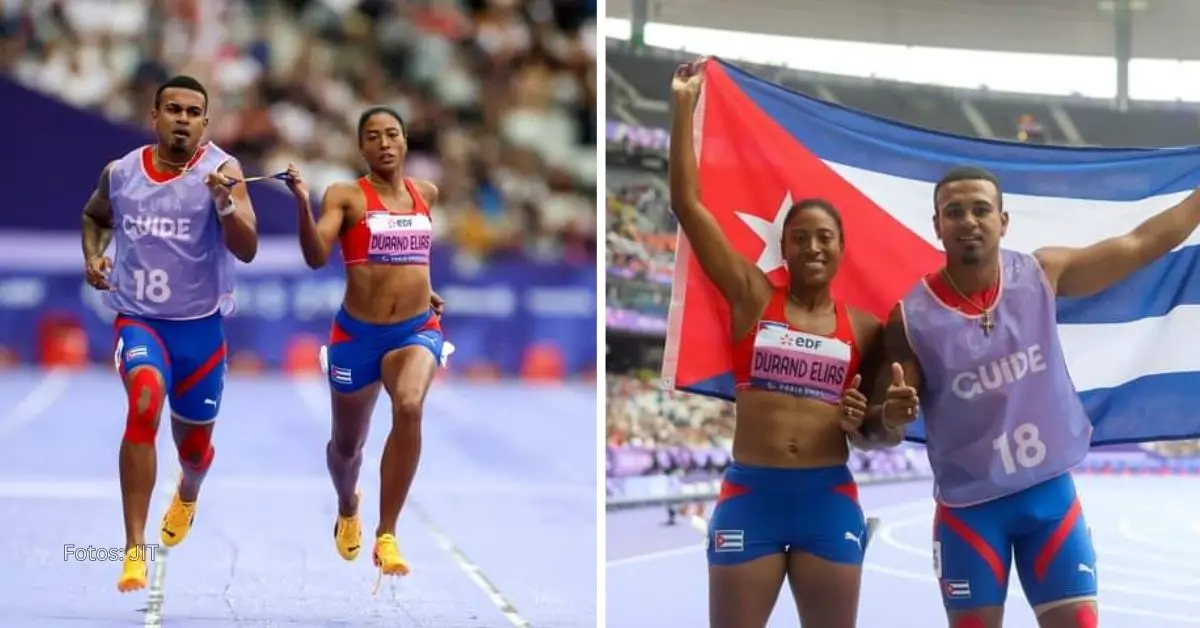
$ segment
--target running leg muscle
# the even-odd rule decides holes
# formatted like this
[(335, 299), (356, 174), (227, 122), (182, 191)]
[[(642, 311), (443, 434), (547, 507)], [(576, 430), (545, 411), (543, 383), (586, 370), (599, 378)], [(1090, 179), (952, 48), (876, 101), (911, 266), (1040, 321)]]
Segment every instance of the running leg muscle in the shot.
[(354, 516), (358, 510), (356, 492), (363, 459), (363, 449), (368, 435), (371, 417), (380, 388), (380, 384), (373, 384), (349, 394), (332, 392), (332, 413), (331, 436), (326, 448), (327, 467), (337, 495), (339, 514), (344, 517)]
[(375, 535), (395, 534), (396, 521), (405, 502), (419, 463), (421, 448), (421, 424), (425, 399), (438, 364), (431, 352), (420, 346), (411, 346), (389, 353), (384, 357), (382, 369), (383, 378), (392, 402), (392, 425), (384, 450), (381, 462), (380, 520)]
[(139, 366), (131, 370), (125, 378), (125, 385), (128, 401), (126, 426), (119, 453), (119, 472), (124, 514), (127, 547), (145, 544), (144, 529), (156, 476), (156, 458), (155, 443), (160, 417), (166, 395), (165, 383), (162, 375), (157, 369), (147, 366)]
[(202, 424), (193, 423), (173, 418), (171, 423), (173, 436), (179, 457), (182, 473), (182, 480), (179, 487), (180, 500), (188, 503), (197, 501), (201, 484), (206, 476), (216, 452), (211, 444), (211, 436), (214, 425), (212, 421)]
[(1098, 604), (1093, 600), (1079, 600), (1074, 602), (1058, 605), (1037, 614), (1039, 628), (1098, 628)]
[(814, 626), (824, 628), (855, 628), (859, 602), (862, 568), (858, 565), (839, 564), (805, 553), (789, 553), (788, 558), (788, 578), (802, 626)]
[(787, 570), (786, 555), (778, 552), (736, 565), (709, 565), (709, 606), (710, 628), (764, 628), (775, 606)]

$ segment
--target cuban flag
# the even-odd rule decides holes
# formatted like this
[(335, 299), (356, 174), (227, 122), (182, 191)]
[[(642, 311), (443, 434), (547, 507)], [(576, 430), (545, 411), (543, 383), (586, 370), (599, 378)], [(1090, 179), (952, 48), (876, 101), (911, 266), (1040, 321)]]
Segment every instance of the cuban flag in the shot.
[[(892, 306), (924, 275), (940, 268), (945, 258), (933, 230), (933, 184), (952, 167), (971, 164), (991, 170), (1001, 182), (1010, 224), (1001, 246), (1026, 253), (1048, 245), (1079, 247), (1128, 232), (1146, 219), (1181, 201), (1200, 183), (1200, 146), (1181, 149), (1110, 149), (1049, 147), (959, 137), (912, 127), (806, 97), (714, 59), (705, 64), (705, 88), (695, 115), (702, 200), (738, 251), (757, 264), (778, 286), (785, 282), (780, 246), (782, 221), (793, 200), (817, 196), (832, 202), (844, 216), (846, 251), (834, 288), (834, 296), (885, 319)], [(1182, 246), (1105, 292), (1085, 299), (1059, 299), (1058, 324), (1070, 372), (1094, 426), (1093, 445), (1200, 437), (1200, 273), (1196, 272), (1200, 235), (1193, 232)], [(704, 275), (681, 232), (674, 278), (663, 369), (664, 387), (725, 399), (733, 399), (729, 311), (718, 291)], [(924, 441), (923, 421), (917, 420), (907, 434), (909, 441)]]

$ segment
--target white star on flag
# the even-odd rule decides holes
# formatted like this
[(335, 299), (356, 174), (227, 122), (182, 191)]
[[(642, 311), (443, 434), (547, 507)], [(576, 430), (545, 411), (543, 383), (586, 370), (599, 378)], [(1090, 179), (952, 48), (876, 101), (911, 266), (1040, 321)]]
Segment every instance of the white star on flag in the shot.
[(788, 211), (794, 203), (789, 190), (785, 196), (778, 209), (773, 221), (768, 221), (758, 216), (735, 211), (735, 215), (745, 223), (763, 242), (765, 246), (756, 263), (757, 267), (765, 273), (770, 273), (784, 266), (781, 247), (784, 223), (786, 219)]

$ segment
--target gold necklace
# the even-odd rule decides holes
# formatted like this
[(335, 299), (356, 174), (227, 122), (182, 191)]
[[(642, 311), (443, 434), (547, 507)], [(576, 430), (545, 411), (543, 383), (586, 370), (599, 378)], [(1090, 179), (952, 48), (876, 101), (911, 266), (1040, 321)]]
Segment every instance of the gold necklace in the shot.
[(153, 148), (153, 157), (161, 164), (174, 168), (179, 168), (180, 170), (179, 174), (181, 175), (188, 172), (195, 165), (190, 163), (195, 156), (195, 152), (186, 160), (181, 163), (169, 161), (162, 156), (157, 146)]
[(946, 269), (943, 269), (942, 273), (950, 286), (960, 297), (971, 305), (979, 309), (982, 313), (980, 320), (980, 325), (985, 336), (989, 336), (992, 330), (995, 326), (992, 319), (992, 311), (984, 307), (966, 295), (957, 285)]

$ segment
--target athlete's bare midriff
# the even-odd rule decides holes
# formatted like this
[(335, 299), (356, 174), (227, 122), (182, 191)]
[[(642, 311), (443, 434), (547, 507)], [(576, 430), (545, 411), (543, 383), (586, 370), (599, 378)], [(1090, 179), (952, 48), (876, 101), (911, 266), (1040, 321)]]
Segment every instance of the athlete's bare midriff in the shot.
[(396, 323), (422, 314), (430, 309), (431, 297), (431, 281), (428, 267), (415, 265), (408, 266), (360, 264), (347, 267), (344, 306), (348, 314), (356, 319), (367, 323), (380, 324)]
[(809, 468), (842, 465), (848, 462), (849, 450), (846, 434), (840, 426), (837, 407), (824, 402), (765, 391), (750, 389), (736, 392), (736, 425), (733, 447), (733, 460), (746, 465), (782, 468)]

